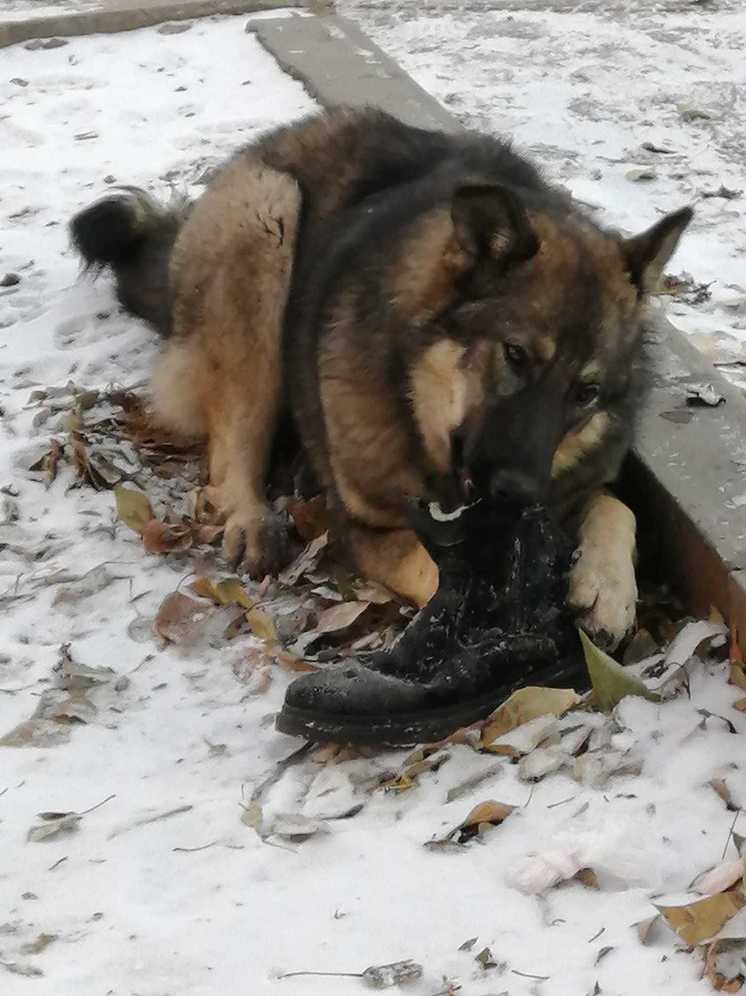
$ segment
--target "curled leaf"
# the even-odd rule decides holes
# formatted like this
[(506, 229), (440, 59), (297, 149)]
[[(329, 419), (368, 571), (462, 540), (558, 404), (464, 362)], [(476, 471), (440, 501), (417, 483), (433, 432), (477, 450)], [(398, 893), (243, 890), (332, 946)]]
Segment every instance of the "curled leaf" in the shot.
[(156, 519), (151, 519), (145, 526), (142, 533), (144, 547), (147, 553), (160, 554), (187, 550), (192, 546), (193, 536), (190, 526), (169, 524)]

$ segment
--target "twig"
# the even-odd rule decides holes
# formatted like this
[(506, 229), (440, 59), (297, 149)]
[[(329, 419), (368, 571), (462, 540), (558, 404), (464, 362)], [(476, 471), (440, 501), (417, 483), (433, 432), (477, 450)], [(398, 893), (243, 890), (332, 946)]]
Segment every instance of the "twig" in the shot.
[(734, 815), (734, 816), (723, 851), (722, 855), (721, 860), (724, 860), (726, 856), (728, 847), (732, 838), (734, 829), (740, 815), (742, 811), (737, 810)]
[(216, 840), (203, 845), (192, 847), (181, 847), (177, 846), (172, 848), (172, 852), (192, 853), (201, 851), (213, 847), (220, 842)]
[(85, 810), (77, 812), (76, 816), (83, 816), (88, 814), (98, 809), (111, 800), (117, 796), (114, 792), (107, 797), (103, 800), (95, 805)]
[(588, 943), (591, 943), (596, 940), (605, 932), (606, 928), (602, 927), (595, 935), (589, 939)]
[(547, 981), (552, 977), (546, 976), (541, 976), (523, 972), (516, 970), (511, 970), (513, 975), (514, 974), (521, 977), (530, 979), (538, 981)]
[(64, 856), (47, 869), (48, 871), (52, 871), (56, 869), (60, 865), (64, 862), (68, 860), (68, 856)]
[(577, 798), (577, 795), (566, 798), (557, 802), (550, 804), (548, 804), (546, 808), (550, 809), (561, 806)]
[(307, 971), (295, 971), (297, 972), (284, 973), (276, 977), (279, 979), (304, 976), (340, 977), (355, 978), (364, 978), (363, 973), (335, 972)]

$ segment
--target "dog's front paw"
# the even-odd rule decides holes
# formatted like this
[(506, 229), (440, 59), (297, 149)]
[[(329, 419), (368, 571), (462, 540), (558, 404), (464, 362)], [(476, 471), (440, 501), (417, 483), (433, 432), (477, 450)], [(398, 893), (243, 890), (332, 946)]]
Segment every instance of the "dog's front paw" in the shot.
[(291, 551), (287, 521), (268, 509), (257, 512), (238, 510), (227, 516), (223, 540), (223, 552), (227, 560), (235, 566), (239, 566), (253, 578), (261, 579), (268, 575), (276, 576), (288, 562)]
[(580, 623), (596, 644), (607, 650), (614, 650), (634, 625), (636, 616), (637, 586), (634, 565), (631, 552), (626, 546), (598, 545), (586, 540), (578, 550), (579, 556), (571, 571), (568, 604), (578, 615)]

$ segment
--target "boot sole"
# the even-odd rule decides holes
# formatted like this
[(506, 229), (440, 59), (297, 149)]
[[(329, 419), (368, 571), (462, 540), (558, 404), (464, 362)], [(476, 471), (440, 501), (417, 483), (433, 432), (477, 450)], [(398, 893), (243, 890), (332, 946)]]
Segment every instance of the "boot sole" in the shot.
[(356, 745), (402, 747), (439, 741), (461, 728), (470, 726), (485, 719), (517, 689), (529, 685), (560, 687), (572, 687), (581, 693), (590, 686), (585, 664), (579, 661), (575, 666), (559, 665), (538, 672), (512, 684), (499, 686), (483, 696), (456, 705), (407, 713), (361, 715), (318, 711), (299, 708), (285, 703), (275, 722), (275, 730), (288, 735), (302, 737), (309, 741)]

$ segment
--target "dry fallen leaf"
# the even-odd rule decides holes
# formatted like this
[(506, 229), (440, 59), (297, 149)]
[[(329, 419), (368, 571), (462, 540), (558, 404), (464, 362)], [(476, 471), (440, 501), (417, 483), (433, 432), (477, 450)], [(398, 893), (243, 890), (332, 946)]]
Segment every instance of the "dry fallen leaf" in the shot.
[(156, 519), (151, 519), (146, 525), (142, 533), (144, 547), (147, 553), (160, 554), (171, 552), (184, 551), (190, 548), (193, 542), (193, 533), (191, 527), (187, 525), (177, 525), (166, 523)]
[(215, 604), (222, 605), (236, 604), (248, 610), (254, 606), (254, 602), (238, 578), (229, 578), (216, 582), (206, 577), (200, 576), (190, 585), (191, 590), (198, 595), (212, 600)]
[(154, 517), (148, 498), (141, 492), (119, 486), (114, 489), (115, 500), (119, 519), (124, 522), (134, 531), (142, 535), (147, 525)]
[(660, 696), (647, 688), (642, 681), (635, 677), (594, 644), (584, 632), (579, 630), (586, 663), (593, 687), (593, 703), (600, 711), (609, 712), (624, 698), (629, 695), (639, 696), (654, 702), (660, 701)]
[(514, 811), (516, 807), (493, 800), (489, 800), (473, 807), (464, 820), (450, 831), (443, 837), (432, 840), (426, 843), (426, 847), (433, 849), (450, 844), (465, 844), (474, 837), (481, 834), (487, 830), (501, 825)]
[(740, 889), (729, 890), (683, 906), (655, 906), (667, 922), (687, 946), (694, 946), (712, 939), (730, 919), (746, 905), (746, 899)]
[(691, 888), (701, 894), (709, 896), (726, 891), (744, 878), (745, 864), (743, 857), (739, 859), (723, 863), (698, 876), (692, 884)]
[(195, 642), (199, 632), (200, 626), (206, 618), (206, 609), (204, 603), (200, 603), (178, 592), (174, 592), (165, 597), (159, 608), (154, 624), (155, 631), (166, 640), (177, 644)]
[(28, 842), (40, 842), (63, 834), (67, 834), (76, 831), (81, 820), (82, 816), (76, 813), (68, 813), (60, 818), (49, 820), (33, 827), (28, 831), (27, 838)]
[(742, 938), (716, 940), (706, 948), (705, 959), (704, 977), (709, 981), (715, 991), (730, 993), (736, 993), (742, 990), (746, 981), (746, 939)]
[(331, 606), (320, 613), (315, 631), (318, 636), (345, 629), (354, 623), (365, 611), (370, 606), (368, 602), (351, 601), (337, 604)]
[(303, 575), (316, 567), (323, 551), (328, 543), (328, 531), (313, 539), (301, 553), (279, 576), (278, 580), (283, 584), (289, 587), (293, 587)]
[(326, 532), (329, 525), (325, 497), (320, 495), (308, 501), (292, 500), (288, 503), (287, 510), (292, 519), (296, 529), (301, 538), (308, 542), (317, 538)]
[(545, 715), (560, 716), (583, 700), (573, 689), (559, 689), (528, 686), (515, 692), (493, 713), (482, 732), (481, 746), (488, 748), (495, 740), (517, 727)]
[(730, 668), (729, 683), (743, 690), (746, 690), (746, 671), (744, 668), (743, 664), (736, 661), (731, 661)]

